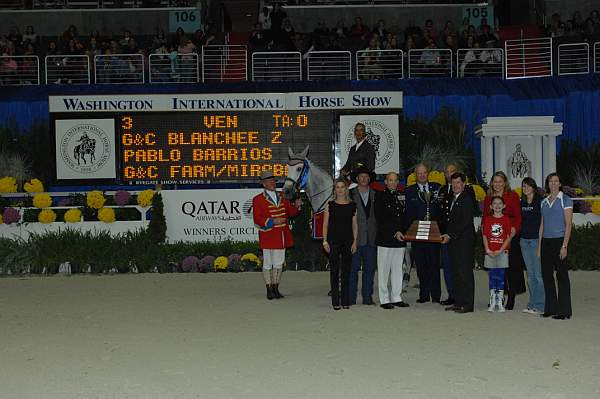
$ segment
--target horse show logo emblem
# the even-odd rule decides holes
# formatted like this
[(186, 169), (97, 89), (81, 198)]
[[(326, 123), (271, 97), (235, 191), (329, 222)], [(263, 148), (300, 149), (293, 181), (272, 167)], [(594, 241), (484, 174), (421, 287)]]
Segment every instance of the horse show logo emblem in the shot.
[(93, 124), (78, 124), (65, 131), (60, 141), (60, 145), (61, 157), (64, 163), (73, 171), (83, 174), (91, 174), (101, 170), (110, 158), (110, 139), (107, 133), (101, 128)]
[(502, 224), (493, 223), (491, 227), (491, 235), (494, 237), (498, 237), (502, 236), (503, 232), (503, 229)]
[[(363, 120), (359, 122), (364, 123), (366, 130), (366, 141), (374, 148), (376, 156), (375, 168), (379, 168), (386, 164), (392, 157), (396, 145), (392, 129), (383, 122), (379, 120)], [(354, 131), (354, 125), (345, 132), (344, 142), (346, 153), (349, 153), (350, 149), (355, 142)]]

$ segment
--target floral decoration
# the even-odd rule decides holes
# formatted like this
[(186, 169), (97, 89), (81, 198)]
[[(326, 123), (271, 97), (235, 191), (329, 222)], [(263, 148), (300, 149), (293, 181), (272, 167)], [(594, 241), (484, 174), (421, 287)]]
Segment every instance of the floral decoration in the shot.
[(17, 192), (17, 186), (16, 179), (13, 177), (7, 176), (0, 179), (0, 192), (7, 193), (12, 193)]
[(106, 200), (102, 192), (97, 190), (96, 190), (89, 192), (87, 195), (86, 202), (89, 207), (95, 209), (99, 209), (103, 207), (106, 201)]
[(44, 187), (42, 182), (38, 179), (34, 178), (29, 181), (24, 183), (24, 190), (29, 193), (40, 193), (44, 192)]
[(38, 215), (38, 220), (39, 222), (47, 224), (55, 222), (57, 216), (55, 212), (51, 209), (42, 209)]
[(52, 198), (46, 193), (42, 193), (34, 195), (33, 200), (33, 206), (41, 209), (50, 207), (52, 204)]
[(154, 195), (154, 191), (150, 189), (146, 190), (145, 190), (138, 194), (137, 198), (137, 202), (139, 206), (145, 207), (149, 207), (152, 203), (152, 199)]
[(82, 216), (81, 210), (76, 208), (74, 208), (67, 210), (64, 215), (64, 221), (68, 223), (76, 223), (81, 221), (81, 214)]
[(103, 222), (106, 223), (111, 223), (116, 221), (114, 209), (110, 208), (102, 208), (98, 210), (98, 219)]

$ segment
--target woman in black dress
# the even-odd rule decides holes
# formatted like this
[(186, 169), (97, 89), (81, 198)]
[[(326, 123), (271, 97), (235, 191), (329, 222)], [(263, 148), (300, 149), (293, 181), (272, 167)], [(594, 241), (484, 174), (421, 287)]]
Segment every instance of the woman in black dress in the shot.
[[(344, 309), (350, 308), (349, 279), (352, 257), (357, 248), (357, 238), (358, 232), (356, 210), (356, 204), (351, 201), (347, 184), (344, 179), (335, 179), (333, 193), (333, 200), (329, 202), (325, 210), (323, 226), (323, 247), (329, 255), (331, 293), (332, 305), (335, 310), (340, 310), (340, 292), (341, 294), (341, 304)], [(340, 286), (340, 270), (341, 272), (341, 289)]]

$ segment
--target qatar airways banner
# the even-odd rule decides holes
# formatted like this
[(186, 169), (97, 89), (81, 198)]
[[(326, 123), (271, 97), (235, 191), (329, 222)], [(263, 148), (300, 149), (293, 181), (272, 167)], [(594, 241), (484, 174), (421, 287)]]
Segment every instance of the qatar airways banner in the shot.
[(252, 213), (252, 198), (263, 191), (260, 189), (207, 189), (205, 190), (165, 190), (161, 191), (164, 204), (164, 211), (167, 227), (167, 240), (171, 242), (184, 241), (190, 242), (209, 241), (221, 241), (229, 239), (233, 241), (258, 241), (258, 232), (254, 225)]
[(385, 92), (345, 91), (343, 92), (303, 92), (281, 93), (237, 93), (203, 94), (179, 94), (99, 95), (65, 95), (49, 96), (49, 112), (54, 113), (83, 112), (146, 112), (169, 111), (213, 111), (293, 110), (378, 109), (397, 109), (402, 108), (402, 92)]

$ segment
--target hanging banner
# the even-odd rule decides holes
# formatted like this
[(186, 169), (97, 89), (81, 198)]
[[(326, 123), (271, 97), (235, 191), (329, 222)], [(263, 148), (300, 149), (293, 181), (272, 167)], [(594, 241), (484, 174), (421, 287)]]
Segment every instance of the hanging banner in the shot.
[(167, 241), (172, 242), (183, 241), (190, 242), (231, 240), (236, 241), (258, 241), (258, 233), (254, 225), (252, 214), (252, 198), (263, 191), (260, 189), (210, 189), (208, 190), (165, 190), (161, 192), (164, 203), (164, 211), (167, 227)]
[(354, 136), (354, 128), (357, 122), (364, 123), (366, 130), (366, 140), (375, 150), (376, 157), (375, 168), (375, 174), (385, 174), (391, 171), (399, 172), (399, 120), (398, 115), (391, 115), (344, 115), (340, 116), (340, 140), (338, 147), (340, 151), (339, 164), (336, 164), (336, 170), (338, 170), (345, 164), (351, 147), (356, 144), (356, 140)]
[(55, 120), (57, 179), (112, 179), (116, 178), (115, 153), (115, 123), (113, 119), (68, 119), (68, 120)]

